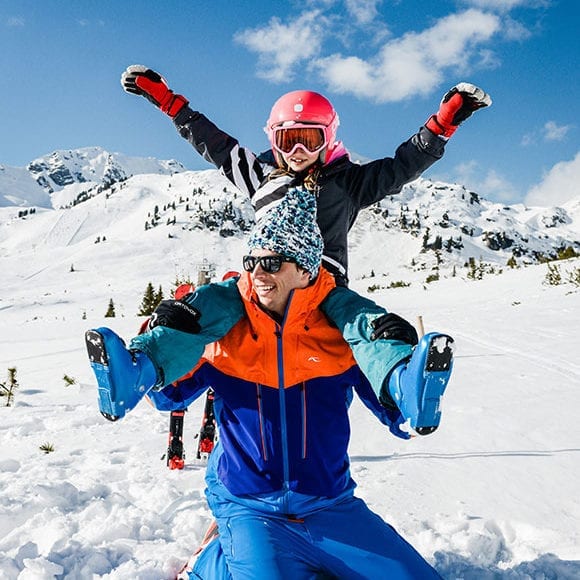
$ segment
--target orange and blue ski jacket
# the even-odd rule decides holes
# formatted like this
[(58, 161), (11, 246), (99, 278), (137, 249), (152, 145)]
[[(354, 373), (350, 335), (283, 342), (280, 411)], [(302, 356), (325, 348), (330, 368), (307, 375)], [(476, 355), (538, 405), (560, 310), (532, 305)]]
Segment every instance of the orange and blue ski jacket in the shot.
[(219, 428), (221, 448), (217, 468), (217, 477), (233, 495), (268, 494), (279, 491), (289, 491), (312, 496), (337, 497), (351, 485), (347, 450), (350, 434), (348, 411), (354, 388), (363, 401), (395, 435), (406, 437), (398, 428), (402, 420), (400, 414), (383, 408), (354, 360), (351, 350), (338, 329), (331, 325), (319, 306), (335, 285), (334, 278), (323, 268), (313, 285), (292, 292), (283, 318), (279, 323), (259, 307), (248, 273), (244, 273), (238, 283), (246, 314), (224, 338), (208, 346), (202, 358), (189, 376), (149, 396), (160, 410), (186, 407), (210, 386), (215, 392), (214, 404), (216, 420)]

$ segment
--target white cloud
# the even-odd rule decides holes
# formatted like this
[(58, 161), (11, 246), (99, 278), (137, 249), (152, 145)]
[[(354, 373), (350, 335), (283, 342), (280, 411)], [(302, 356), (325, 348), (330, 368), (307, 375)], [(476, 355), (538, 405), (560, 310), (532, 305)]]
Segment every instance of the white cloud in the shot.
[[(518, 8), (535, 8), (548, 5), (553, 0), (462, 0), (467, 9), (449, 14), (434, 21), (425, 30), (409, 31), (394, 39), (379, 8), (383, 0), (305, 0), (300, 4), (303, 12), (283, 18), (273, 17), (264, 25), (240, 31), (235, 37), (236, 41), (258, 55), (257, 73), (259, 77), (277, 83), (292, 81), (297, 73), (310, 72), (331, 91), (352, 95), (379, 103), (394, 102), (416, 95), (427, 95), (440, 88), (444, 78), (466, 76), (475, 70), (495, 68), (501, 65), (495, 46), (498, 41), (522, 41), (532, 36), (527, 27), (510, 16), (509, 11)], [(343, 46), (342, 52), (327, 50), (331, 43)]]
[(560, 205), (572, 199), (580, 198), (580, 153), (579, 151), (571, 161), (562, 161), (553, 166), (544, 176), (542, 181), (538, 184), (530, 189), (525, 200), (527, 205), (549, 206)]
[(355, 19), (360, 24), (370, 24), (378, 15), (377, 5), (381, 3), (382, 0), (345, 0), (347, 10)]
[(483, 68), (489, 69), (493, 69), (497, 68), (501, 65), (501, 61), (497, 55), (493, 50), (489, 49), (480, 49), (478, 53), (479, 65)]
[(274, 82), (282, 82), (292, 80), (295, 67), (303, 64), (319, 54), (325, 35), (325, 27), (327, 20), (319, 11), (304, 13), (296, 19), (287, 24), (282, 23), (279, 18), (273, 17), (266, 26), (240, 32), (235, 36), (235, 40), (259, 55), (258, 68), (258, 76)]
[(563, 141), (568, 133), (575, 126), (571, 125), (559, 125), (554, 121), (547, 121), (543, 127), (534, 130), (524, 135), (521, 141), (521, 145), (525, 147), (538, 144), (541, 140), (549, 142)]
[(553, 121), (548, 121), (544, 126), (544, 139), (547, 141), (562, 141), (565, 137), (568, 132), (572, 127), (571, 125), (559, 125)]
[(504, 203), (514, 203), (521, 197), (515, 186), (510, 181), (495, 170), (490, 170), (485, 174), (481, 174), (479, 165), (476, 161), (472, 160), (455, 166), (455, 176), (453, 180), (464, 185), (487, 199)]
[(494, 10), (500, 12), (508, 12), (513, 9), (519, 7), (536, 8), (544, 6), (549, 6), (551, 0), (464, 0), (465, 4), (485, 10)]
[(512, 41), (523, 41), (529, 39), (532, 35), (529, 29), (522, 23), (507, 16), (503, 16), (503, 35), (507, 40)]
[(100, 19), (95, 20), (91, 20), (84, 18), (77, 20), (77, 24), (81, 27), (85, 28), (90, 26), (92, 27), (94, 26), (101, 27), (105, 26), (105, 21), (104, 21)]
[(504, 176), (499, 173), (495, 170), (490, 170), (484, 178), (479, 187), (479, 190), (483, 196), (489, 199), (506, 203), (512, 203), (518, 199), (519, 193), (514, 185)]
[(525, 147), (527, 147), (536, 144), (537, 140), (536, 135), (532, 132), (533, 133), (528, 133), (523, 136), (521, 140), (521, 145)]
[[(468, 10), (462, 13), (453, 14), (440, 19), (430, 28), (420, 33), (410, 32), (385, 44), (377, 56), (367, 61), (358, 57), (335, 55), (317, 60), (313, 65), (332, 90), (342, 93), (350, 93), (379, 102), (397, 101), (412, 95), (429, 93), (440, 84), (445, 75), (444, 71), (448, 68), (467, 70), (471, 62), (479, 57), (478, 46), (487, 41), (500, 30), (501, 22), (497, 16), (474, 10)], [(482, 56), (487, 63), (490, 59), (489, 50)]]
[(25, 22), (24, 18), (20, 17), (9, 17), (6, 22), (7, 27), (21, 27), (25, 26)]

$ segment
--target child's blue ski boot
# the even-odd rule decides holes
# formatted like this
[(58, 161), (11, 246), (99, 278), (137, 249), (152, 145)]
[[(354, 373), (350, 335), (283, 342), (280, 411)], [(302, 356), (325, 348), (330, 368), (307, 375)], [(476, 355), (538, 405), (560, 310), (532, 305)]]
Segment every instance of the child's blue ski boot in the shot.
[(85, 340), (90, 363), (97, 380), (99, 408), (103, 416), (112, 422), (121, 418), (136, 405), (151, 389), (157, 381), (157, 373), (151, 360), (142, 352), (127, 350), (124, 341), (110, 329), (103, 327), (86, 331)]
[(439, 425), (441, 413), (439, 407), (440, 400), (445, 390), (451, 374), (453, 363), (453, 339), (447, 335), (436, 333), (430, 333), (423, 336), (415, 348), (411, 357), (406, 363), (400, 364), (394, 368), (388, 380), (388, 392), (404, 417), (409, 420), (412, 428), (420, 435), (426, 435), (435, 431)]

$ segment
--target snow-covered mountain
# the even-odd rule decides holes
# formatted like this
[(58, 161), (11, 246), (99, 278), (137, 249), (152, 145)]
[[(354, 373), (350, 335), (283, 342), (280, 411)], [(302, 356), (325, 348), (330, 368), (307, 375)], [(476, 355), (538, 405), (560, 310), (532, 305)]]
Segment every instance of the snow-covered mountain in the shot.
[[(431, 276), (449, 267), (457, 269), (466, 266), (472, 274), (474, 269), (486, 270), (537, 263), (556, 258), (565, 251), (580, 253), (580, 197), (560, 207), (527, 207), (521, 204), (505, 205), (489, 201), (460, 185), (432, 181), (420, 178), (404, 188), (401, 194), (385, 199), (367, 211), (368, 219), (353, 231), (353, 244), (361, 235), (361, 231), (367, 232), (366, 237), (383, 231), (394, 244), (394, 238), (405, 240), (400, 256), (405, 265), (415, 270), (431, 270)], [(385, 255), (391, 253), (385, 245)]]
[[(96, 257), (103, 249), (93, 245), (95, 238), (148, 246), (152, 236), (161, 236), (169, 254), (193, 233), (208, 230), (223, 240), (230, 238), (240, 243), (253, 223), (253, 211), (248, 201), (217, 171), (190, 172), (174, 161), (134, 158), (109, 153), (97, 147), (68, 151), (58, 151), (29, 163), (26, 169), (4, 167), (0, 169), (0, 216), (2, 248), (24, 252), (38, 246), (60, 247), (63, 254), (76, 254), (83, 243), (88, 241), (87, 251)], [(352, 279), (367, 278), (374, 289), (412, 280), (428, 282), (450, 275), (478, 277), (504, 268), (536, 263), (555, 258), (567, 250), (569, 255), (580, 252), (580, 198), (559, 207), (531, 207), (493, 203), (460, 185), (438, 182), (420, 178), (404, 188), (401, 194), (388, 198), (363, 212), (351, 234), (350, 270)]]
[[(24, 169), (0, 165), (0, 207), (14, 205), (23, 207), (30, 206), (58, 208), (70, 202), (82, 192), (96, 186), (105, 187), (138, 174), (171, 174), (184, 171), (184, 167), (174, 160), (163, 161), (152, 158), (129, 157), (118, 153), (110, 153), (99, 147), (89, 147), (75, 150), (60, 150), (31, 161)], [(63, 196), (58, 193), (67, 191)]]

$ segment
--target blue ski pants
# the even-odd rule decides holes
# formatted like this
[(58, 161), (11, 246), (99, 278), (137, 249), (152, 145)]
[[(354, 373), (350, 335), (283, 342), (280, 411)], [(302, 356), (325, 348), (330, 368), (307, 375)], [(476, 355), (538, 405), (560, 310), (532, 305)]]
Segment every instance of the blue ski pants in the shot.
[(267, 515), (236, 504), (231, 517), (218, 517), (219, 536), (200, 555), (189, 578), (248, 580), (263, 578), (270, 580), (293, 580), (336, 579), (361, 580), (365, 579), (414, 580), (439, 579), (439, 575), (408, 542), (403, 539), (392, 527), (371, 511), (360, 498), (351, 497), (335, 505), (325, 508), (299, 519)]

